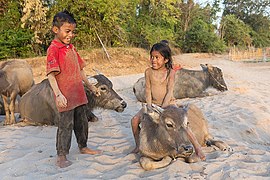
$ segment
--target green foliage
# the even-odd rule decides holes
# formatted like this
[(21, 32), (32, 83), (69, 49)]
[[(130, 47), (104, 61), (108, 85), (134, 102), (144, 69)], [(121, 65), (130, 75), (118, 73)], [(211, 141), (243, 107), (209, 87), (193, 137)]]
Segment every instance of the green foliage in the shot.
[[(236, 29), (240, 29), (243, 28), (244, 32), (245, 32), (247, 28), (244, 28), (245, 25), (250, 27), (249, 33), (251, 40), (245, 39), (243, 43), (240, 39), (235, 40), (235, 43), (239, 44), (241, 46), (245, 46), (245, 44), (251, 45), (257, 47), (264, 47), (269, 46), (270, 38), (269, 32), (270, 26), (269, 10), (270, 1), (268, 0), (262, 0), (258, 1), (248, 0), (244, 1), (236, 0), (225, 0), (223, 1), (224, 7), (224, 11), (223, 16), (226, 20), (226, 17), (230, 15), (234, 15), (237, 20), (238, 18), (241, 22), (240, 23), (235, 20), (234, 24)], [(245, 35), (241, 34), (241, 38), (248, 38), (248, 35)], [(234, 32), (233, 28), (229, 28), (233, 31), (228, 33), (232, 35)], [(240, 35), (239, 31), (235, 36)], [(227, 44), (232, 44), (232, 43), (231, 39), (229, 43)], [(247, 41), (251, 41), (249, 42), (247, 44)], [(231, 22), (231, 26), (233, 26), (232, 24)], [(240, 42), (236, 41), (240, 40)]]
[(209, 24), (200, 19), (195, 20), (193, 23), (190, 28), (186, 33), (183, 48), (185, 52), (196, 52), (215, 53), (220, 53), (224, 51), (225, 50), (225, 46), (223, 42), (219, 39), (218, 38), (214, 32), (213, 29), (212, 25)]
[(18, 11), (21, 7), (19, 3), (19, 1), (10, 1), (5, 4), (6, 8), (0, 15), (0, 26), (1, 24), (0, 32), (1, 36), (0, 37), (0, 59), (4, 59), (18, 57), (27, 57), (32, 54), (32, 49), (31, 42), (33, 35), (31, 31), (27, 29), (23, 29), (19, 26), (21, 25), (20, 20), (20, 11)]
[(29, 30), (19, 29), (12, 29), (10, 30), (2, 31), (0, 38), (0, 59), (4, 59), (18, 57), (28, 57), (31, 55), (33, 55), (32, 50), (31, 42), (33, 35)]
[(53, 17), (56, 13), (64, 10), (65, 9), (73, 13), (77, 22), (77, 34), (75, 43), (79, 48), (100, 47), (100, 43), (97, 37), (97, 32), (100, 37), (106, 46), (119, 46), (123, 45), (126, 41), (125, 32), (121, 26), (122, 20), (120, 17), (124, 15), (120, 12), (126, 8), (127, 1), (117, 0), (94, 0), (90, 1), (86, 0), (77, 0), (75, 5), (73, 0), (58, 0), (52, 7), (50, 12), (51, 22)]
[(173, 0), (161, 1), (148, 1), (144, 0), (137, 7), (137, 12), (135, 22), (131, 30), (136, 32), (136, 34), (130, 34), (131, 39), (140, 39), (140, 41), (136, 42), (136, 45), (141, 47), (150, 48), (151, 45), (163, 39), (168, 39), (173, 45), (175, 38), (175, 29), (179, 23), (180, 10), (177, 6), (177, 1)]
[[(76, 37), (73, 42), (78, 49), (85, 49), (101, 47), (98, 35), (106, 47), (117, 47), (130, 46), (141, 47), (149, 49), (151, 45), (164, 39), (169, 41), (170, 45), (182, 48), (182, 52), (206, 52), (215, 53), (224, 52), (226, 45), (231, 46), (237, 45), (243, 47), (249, 46), (264, 47), (270, 45), (270, 20), (266, 13), (269, 12), (268, 4), (270, 4), (269, 0), (255, 1), (249, 0), (245, 1), (235, 0), (223, 0), (224, 8), (224, 15), (221, 22), (218, 36), (216, 27), (213, 24), (217, 19), (216, 13), (220, 11), (219, 5), (222, 0), (214, 0), (212, 5), (208, 4), (203, 8), (192, 0), (183, 1), (175, 0), (93, 0), (37, 0), (33, 1), (17, 0), (0, 0), (0, 59), (15, 57), (27, 57), (34, 53), (39, 55), (45, 52), (50, 43), (53, 38), (51, 31), (51, 26), (52, 20), (55, 14), (65, 9), (73, 13), (77, 23), (77, 32)], [(43, 2), (42, 7), (39, 3), (37, 8), (32, 2)], [(33, 17), (33, 14), (38, 14), (38, 17)]]
[(252, 43), (252, 39), (250, 35), (251, 31), (251, 28), (242, 21), (239, 19), (238, 19), (233, 15), (228, 15), (224, 17), (221, 22), (221, 30), (220, 34), (222, 34), (222, 37), (229, 47), (230, 46), (236, 46), (243, 47), (250, 46)]

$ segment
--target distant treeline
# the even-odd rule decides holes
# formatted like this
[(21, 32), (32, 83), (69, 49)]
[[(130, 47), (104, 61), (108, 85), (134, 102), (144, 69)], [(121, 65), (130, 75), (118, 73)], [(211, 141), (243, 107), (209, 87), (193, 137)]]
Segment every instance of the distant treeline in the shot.
[[(211, 4), (200, 5), (191, 0), (183, 1), (177, 0), (77, 0), (0, 0), (0, 59), (44, 55), (49, 44), (53, 37), (51, 30), (51, 24), (53, 16), (58, 12), (65, 9), (73, 13), (77, 23), (77, 28), (76, 37), (73, 42), (78, 49), (88, 49), (101, 47), (98, 37), (99, 36), (106, 47), (139, 47), (148, 49), (152, 44), (164, 39), (168, 40), (171, 46), (181, 49), (182, 52), (197, 52), (220, 53), (227, 51), (229, 47), (235, 46), (244, 49), (248, 47), (265, 47), (270, 46), (270, 35), (269, 0), (254, 1), (250, 0), (243, 1), (235, 0), (216, 0)], [(221, 6), (223, 11), (221, 18), (217, 16), (221, 10)]]

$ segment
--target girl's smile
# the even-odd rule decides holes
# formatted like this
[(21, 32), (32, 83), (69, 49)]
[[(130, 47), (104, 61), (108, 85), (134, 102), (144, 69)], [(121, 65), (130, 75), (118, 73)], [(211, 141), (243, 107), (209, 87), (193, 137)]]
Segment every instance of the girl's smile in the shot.
[(160, 53), (161, 52), (156, 51), (152, 51), (150, 59), (151, 60), (152, 68), (156, 70), (163, 68), (167, 68), (165, 66), (165, 64), (169, 61), (163, 57)]

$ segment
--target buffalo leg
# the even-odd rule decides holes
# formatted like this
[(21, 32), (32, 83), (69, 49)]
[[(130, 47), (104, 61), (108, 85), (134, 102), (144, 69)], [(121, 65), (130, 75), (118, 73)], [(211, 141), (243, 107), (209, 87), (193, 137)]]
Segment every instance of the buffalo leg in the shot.
[(2, 96), (3, 101), (5, 112), (5, 120), (4, 125), (9, 125), (10, 123), (10, 114), (8, 101), (8, 97), (3, 95)]
[(13, 92), (12, 92), (10, 96), (10, 103), (9, 107), (10, 113), (10, 122), (11, 124), (15, 124), (16, 123), (15, 118), (15, 112), (14, 114), (15, 110), (15, 104), (17, 93)]
[(206, 141), (206, 145), (208, 146), (212, 146), (213, 145), (219, 148), (220, 150), (225, 151), (230, 151), (231, 150), (230, 146), (225, 143), (225, 142), (217, 140), (209, 139)]

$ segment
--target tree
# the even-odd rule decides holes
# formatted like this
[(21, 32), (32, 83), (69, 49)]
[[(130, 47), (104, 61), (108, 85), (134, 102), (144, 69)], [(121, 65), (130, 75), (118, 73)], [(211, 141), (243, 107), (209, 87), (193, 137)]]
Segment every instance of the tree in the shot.
[(47, 31), (48, 26), (47, 28), (46, 16), (48, 9), (49, 8), (43, 5), (45, 5), (42, 0), (23, 0), (22, 5), (23, 8), (21, 20), (21, 27), (24, 29), (29, 29), (33, 31), (34, 35), (33, 41), (32, 42), (32, 46), (37, 48), (34, 48), (35, 53), (41, 55), (42, 53), (40, 47), (43, 43), (44, 37)]
[(139, 11), (136, 17), (135, 22), (136, 26), (133, 26), (133, 31), (138, 32), (137, 34), (142, 41), (137, 44), (144, 47), (149, 48), (153, 44), (163, 39), (169, 40), (171, 44), (175, 44), (175, 29), (179, 21), (180, 14), (180, 10), (178, 6), (179, 5), (178, 1), (174, 0), (161, 1), (161, 0), (154, 1), (146, 0), (142, 0), (137, 7)]
[(217, 36), (214, 32), (213, 24), (209, 24), (200, 19), (196, 19), (192, 24), (190, 28), (186, 33), (185, 35), (185, 39), (183, 48), (185, 52), (193, 52), (191, 53), (198, 52), (216, 53), (220, 53), (224, 51), (226, 46), (225, 45)]
[(5, 1), (0, 1), (3, 2), (6, 9), (2, 9), (1, 13), (0, 14), (0, 35), (1, 33), (0, 40), (0, 59), (5, 59), (13, 57), (26, 57), (33, 54), (32, 52), (32, 48), (31, 44), (33, 35), (32, 34), (31, 30), (21, 28), (21, 24), (20, 17), (21, 19), (22, 6), (20, 5), (20, 1), (16, 0)]
[(250, 47), (252, 43), (252, 39), (250, 35), (251, 31), (252, 31), (250, 27), (247, 25), (241, 20), (236, 18), (235, 15), (228, 15), (224, 17), (223, 18), (221, 22), (220, 29), (221, 39), (223, 39), (227, 44), (229, 46)]
[(77, 0), (76, 4), (71, 0), (58, 0), (53, 4), (49, 13), (50, 17), (49, 21), (51, 22), (53, 17), (56, 13), (65, 9), (69, 11), (74, 14), (77, 22), (77, 35), (75, 41), (76, 46), (80, 48), (100, 47), (100, 44), (96, 34), (97, 32), (105, 45), (110, 47), (111, 46), (119, 45), (119, 46), (123, 45), (126, 41), (125, 36), (125, 32), (121, 26), (122, 21), (121, 16), (121, 12), (124, 11), (128, 1), (118, 0), (95, 0), (91, 1), (85, 0)]
[(257, 47), (264, 47), (269, 46), (270, 38), (269, 31), (270, 25), (269, 12), (270, 8), (269, 10), (270, 1), (268, 0), (252, 1), (254, 0), (239, 1), (241, 0), (225, 0), (223, 1), (224, 7), (224, 11), (223, 16), (229, 15), (232, 14), (237, 18), (242, 21), (246, 24), (251, 27), (250, 34), (250, 35), (252, 39), (252, 45), (256, 46)]
[(259, 14), (266, 15), (269, 13), (269, 9), (270, 1), (268, 0), (259, 0), (261, 1), (248, 0), (242, 1), (244, 0), (223, 0), (224, 9), (223, 14), (223, 16), (230, 15), (228, 14), (233, 14), (238, 18), (245, 22), (252, 14)]

